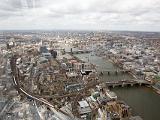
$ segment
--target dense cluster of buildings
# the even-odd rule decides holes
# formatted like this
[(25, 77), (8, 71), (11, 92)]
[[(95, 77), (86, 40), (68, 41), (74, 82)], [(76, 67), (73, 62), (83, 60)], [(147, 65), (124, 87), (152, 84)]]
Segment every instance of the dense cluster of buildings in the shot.
[(32, 119), (38, 119), (69, 120), (67, 119), (79, 120), (83, 119), (90, 120), (139, 120), (142, 118), (136, 117), (132, 117), (131, 108), (124, 102), (119, 100), (114, 92), (110, 91), (102, 82), (97, 71), (96, 66), (88, 62), (83, 61), (74, 56), (73, 51), (79, 50), (90, 51), (92, 55), (97, 55), (108, 58), (121, 67), (126, 70), (129, 70), (136, 77), (157, 83), (154, 86), (156, 90), (160, 86), (158, 81), (160, 74), (160, 59), (159, 50), (157, 44), (153, 44), (147, 40), (141, 39), (142, 35), (139, 37), (134, 37), (138, 34), (131, 35), (117, 32), (113, 33), (113, 32), (69, 32), (64, 31), (60, 32), (40, 32), (5, 33), (1, 38), (3, 38), (0, 54), (1, 54), (0, 63), (0, 92), (1, 96), (0, 107), (0, 117), (7, 119), (21, 119), (25, 118)]
[(155, 82), (155, 85), (153, 86), (152, 87), (159, 91), (160, 86), (159, 82), (160, 78), (160, 56), (159, 52), (160, 52), (159, 46), (160, 46), (159, 38), (159, 34), (157, 33), (126, 33), (118, 33), (117, 31), (117, 34), (113, 34), (105, 35), (105, 37), (102, 35), (97, 33), (85, 42), (79, 41), (78, 44), (76, 40), (76, 46), (77, 46), (81, 49), (91, 49), (94, 53), (95, 54), (104, 58), (110, 59), (110, 60), (123, 69), (129, 71), (135, 78), (139, 79), (143, 79), (151, 82)]
[[(19, 81), (18, 79), (19, 84), (26, 92), (35, 96), (38, 98), (42, 98), (46, 100), (52, 104), (58, 109), (62, 108), (66, 111), (70, 111), (70, 114), (72, 114), (78, 118), (85, 119), (105, 119), (114, 118), (118, 119), (125, 118), (130, 118), (130, 107), (121, 101), (117, 101), (117, 97), (114, 93), (103, 89), (105, 88), (100, 88), (99, 83), (98, 75), (96, 71), (95, 65), (91, 64), (92, 63), (82, 61), (77, 58), (71, 53), (66, 51), (65, 54), (63, 49), (52, 49), (48, 47), (46, 42), (46, 47), (42, 44), (32, 45), (28, 45), (16, 46), (12, 48), (12, 54), (16, 55), (16, 59), (15, 66), (18, 71)], [(70, 108), (66, 108), (66, 106), (70, 106)], [(50, 41), (47, 43), (50, 44)]]

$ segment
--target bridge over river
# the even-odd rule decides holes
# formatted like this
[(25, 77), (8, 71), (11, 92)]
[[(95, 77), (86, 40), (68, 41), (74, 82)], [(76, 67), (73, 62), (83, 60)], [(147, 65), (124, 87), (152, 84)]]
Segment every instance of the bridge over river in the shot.
[(104, 70), (99, 73), (102, 74), (109, 74), (107, 75), (116, 74), (114, 75), (120, 74), (129, 73), (131, 71), (129, 70), (120, 69), (118, 70)]
[(144, 85), (151, 85), (153, 84), (145, 80), (131, 79), (133, 80), (127, 80), (113, 81), (107, 81), (106, 84), (107, 87), (114, 87), (112, 88), (117, 87), (121, 87), (128, 86), (141, 85), (139, 86)]
[(77, 50), (75, 51), (69, 51), (65, 53), (77, 54), (81, 54), (93, 52), (90, 50)]

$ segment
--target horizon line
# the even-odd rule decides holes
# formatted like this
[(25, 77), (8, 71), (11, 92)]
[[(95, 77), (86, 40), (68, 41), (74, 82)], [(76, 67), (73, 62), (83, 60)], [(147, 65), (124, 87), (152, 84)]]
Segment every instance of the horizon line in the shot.
[(145, 30), (147, 31), (143, 30), (113, 30), (101, 29), (97, 30), (99, 29), (91, 29), (93, 30), (89, 29), (0, 29), (0, 31), (87, 31), (102, 32), (108, 32), (106, 31), (111, 32), (153, 32), (160, 33), (160, 31), (149, 31)]

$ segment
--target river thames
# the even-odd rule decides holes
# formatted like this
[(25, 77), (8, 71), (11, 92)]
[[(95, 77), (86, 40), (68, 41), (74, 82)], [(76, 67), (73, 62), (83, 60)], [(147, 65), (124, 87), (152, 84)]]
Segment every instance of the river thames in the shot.
[[(144, 86), (136, 86), (132, 87), (122, 87), (124, 88), (117, 87), (110, 89), (116, 93), (119, 99), (125, 101), (132, 109), (133, 116), (134, 115), (138, 115), (142, 117), (143, 119), (144, 120), (160, 120), (160, 111), (159, 113), (160, 107), (160, 95), (159, 95), (156, 93), (150, 88), (148, 88)], [(119, 68), (109, 61), (100, 57), (96, 56), (92, 56), (91, 54), (76, 54), (75, 56), (84, 61), (86, 61), (95, 64), (97, 67), (97, 71), (114, 71), (118, 69), (120, 69)], [(116, 75), (113, 73), (109, 75), (108, 74), (104, 74), (102, 79), (106, 81), (111, 80), (117, 80), (132, 79), (132, 76), (129, 74), (128, 73), (124, 74), (120, 74)]]

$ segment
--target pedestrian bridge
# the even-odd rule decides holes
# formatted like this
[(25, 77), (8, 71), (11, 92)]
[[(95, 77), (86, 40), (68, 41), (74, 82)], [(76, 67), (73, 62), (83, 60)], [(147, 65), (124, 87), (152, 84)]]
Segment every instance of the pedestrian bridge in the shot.
[(114, 87), (112, 88), (116, 87), (120, 87), (129, 86), (139, 85), (140, 86), (145, 85), (149, 85), (153, 84), (145, 80), (131, 79), (132, 80), (127, 80), (113, 81), (107, 81), (106, 83), (107, 87)]

